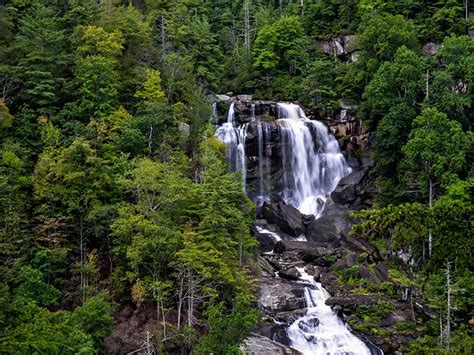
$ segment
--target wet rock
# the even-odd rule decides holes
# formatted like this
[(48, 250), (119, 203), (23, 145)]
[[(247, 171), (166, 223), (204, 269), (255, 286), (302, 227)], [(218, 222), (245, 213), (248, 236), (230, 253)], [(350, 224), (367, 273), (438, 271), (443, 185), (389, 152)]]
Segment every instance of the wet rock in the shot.
[(290, 280), (298, 280), (301, 276), (300, 272), (294, 267), (289, 269), (284, 270), (280, 270), (278, 274), (279, 274), (280, 277)]
[(240, 349), (244, 354), (253, 355), (265, 355), (269, 354), (282, 355), (297, 355), (298, 352), (280, 343), (275, 342), (268, 338), (257, 334), (252, 334), (243, 344)]
[(312, 221), (306, 228), (306, 238), (310, 241), (326, 245), (339, 245), (339, 241), (343, 235), (347, 235), (352, 226), (352, 223), (349, 216), (352, 211), (336, 204), (330, 199), (328, 199), (324, 210), (320, 218)]
[(337, 293), (339, 290), (338, 281), (340, 280), (336, 276), (332, 274), (327, 272), (323, 272), (320, 276), (320, 281), (322, 285), (329, 293), (333, 295)]
[(269, 260), (260, 256), (258, 259), (258, 266), (262, 273), (261, 276), (266, 277), (272, 277), (274, 274), (276, 270), (274, 266), (269, 262)]
[(259, 245), (262, 250), (271, 250), (277, 241), (276, 240), (274, 236), (269, 233), (261, 232), (260, 233), (254, 225), (252, 228), (252, 232), (253, 234), (259, 242)]
[(258, 302), (260, 308), (266, 312), (273, 313), (289, 311), (300, 309), (305, 307), (304, 284), (285, 282), (284, 280), (276, 278), (277, 279), (266, 280), (261, 284), (260, 295)]
[(324, 267), (311, 265), (304, 268), (305, 272), (314, 277), (315, 281), (319, 282), (321, 274), (326, 270)]
[(303, 234), (305, 231), (305, 227), (303, 223), (304, 216), (293, 206), (282, 203), (271, 203), (265, 202), (262, 207), (262, 214), (264, 218), (268, 220), (269, 223), (277, 225), (283, 232), (287, 234), (296, 238)]
[(282, 312), (275, 315), (274, 319), (278, 322), (284, 323), (288, 325), (290, 325), (299, 318), (300, 318), (305, 315), (307, 310), (305, 309), (299, 309), (301, 310), (296, 310), (289, 312)]
[(343, 308), (352, 307), (363, 305), (370, 305), (378, 303), (381, 299), (381, 297), (377, 295), (357, 294), (349, 294), (351, 295), (339, 296), (331, 297), (327, 299), (325, 303), (330, 306), (339, 305), (343, 307)]
[(377, 281), (376, 277), (372, 274), (372, 272), (366, 267), (360, 267), (358, 270), (359, 274), (365, 279), (370, 282), (372, 282), (376, 283)]
[(303, 241), (299, 241), (279, 240), (275, 245), (273, 251), (278, 254), (284, 254), (282, 253), (293, 251), (310, 253), (317, 252), (318, 245), (314, 243)]
[(364, 182), (367, 175), (367, 170), (354, 170), (347, 176), (341, 179), (336, 188), (331, 194), (331, 197), (334, 202), (341, 205), (352, 205), (356, 201), (358, 197), (363, 196), (365, 192), (363, 188)]
[(311, 318), (305, 321), (303, 321), (303, 320), (298, 323), (298, 327), (303, 331), (308, 333), (313, 332), (315, 327), (319, 326), (320, 321), (316, 318)]

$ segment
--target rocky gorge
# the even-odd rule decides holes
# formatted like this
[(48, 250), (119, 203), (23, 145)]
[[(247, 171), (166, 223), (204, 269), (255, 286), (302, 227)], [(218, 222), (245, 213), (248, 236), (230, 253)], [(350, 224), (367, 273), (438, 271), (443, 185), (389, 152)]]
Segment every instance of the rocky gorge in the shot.
[[(244, 352), (251, 354), (283, 354), (312, 353), (296, 350), (288, 331), (295, 324), (302, 329), (308, 343), (317, 343), (318, 339), (308, 335), (320, 326), (320, 320), (315, 317), (306, 317), (310, 324), (297, 320), (310, 313), (308, 302), (308, 285), (310, 290), (320, 287), (329, 293), (323, 303), (331, 308), (348, 329), (362, 341), (371, 354), (390, 353), (401, 353), (417, 335), (416, 324), (432, 316), (429, 310), (420, 303), (412, 287), (410, 272), (387, 258), (380, 249), (367, 240), (350, 236), (353, 213), (372, 204), (372, 190), (369, 172), (373, 165), (370, 155), (369, 134), (362, 129), (362, 125), (341, 108), (341, 114), (334, 118), (326, 120), (325, 124), (337, 140), (349, 168), (338, 178), (335, 184), (322, 192), (318, 214), (303, 213), (285, 197), (285, 158), (284, 137), (281, 133), (279, 103), (270, 101), (253, 101), (250, 96), (244, 95), (233, 98), (220, 95), (214, 108), (218, 124), (229, 122), (229, 115), (223, 114), (231, 104), (233, 127), (244, 127), (244, 133), (236, 133), (237, 139), (236, 144), (241, 148), (240, 166), (234, 165), (235, 171), (244, 169), (243, 176), (247, 193), (258, 205), (253, 231), (260, 244), (259, 267), (260, 273), (258, 306), (263, 316), (263, 323), (254, 330), (254, 334), (243, 347)], [(324, 151), (319, 136), (312, 131), (315, 142), (315, 152)]]

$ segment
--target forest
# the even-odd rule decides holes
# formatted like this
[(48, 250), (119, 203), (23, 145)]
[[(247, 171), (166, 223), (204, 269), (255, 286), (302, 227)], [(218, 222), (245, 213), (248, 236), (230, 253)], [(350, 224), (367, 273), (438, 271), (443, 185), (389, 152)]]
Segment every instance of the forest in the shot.
[[(244, 192), (238, 174), (229, 172), (224, 145), (216, 139), (210, 96), (247, 94), (259, 99), (299, 102), (317, 118), (336, 117), (343, 105), (370, 133), (371, 156), (376, 164), (370, 173), (374, 205), (357, 213), (351, 237), (365, 237), (382, 249), (390, 246), (410, 249), (414, 256), (410, 268), (416, 277), (410, 281), (422, 300), (439, 316), (419, 326), (423, 335), (414, 341), (406, 353), (471, 353), (474, 347), (474, 245), (472, 217), (474, 213), (474, 2), (453, 0), (89, 0), (0, 0), (0, 354), (86, 354), (123, 353), (114, 337), (132, 337), (138, 346), (125, 352), (196, 354), (235, 354), (262, 317), (255, 304), (258, 291), (258, 243), (251, 231), (256, 207)], [(117, 331), (117, 324), (139, 313), (152, 313), (154, 322), (135, 328), (144, 332)], [(343, 36), (355, 36), (351, 54), (326, 50), (321, 46)]]

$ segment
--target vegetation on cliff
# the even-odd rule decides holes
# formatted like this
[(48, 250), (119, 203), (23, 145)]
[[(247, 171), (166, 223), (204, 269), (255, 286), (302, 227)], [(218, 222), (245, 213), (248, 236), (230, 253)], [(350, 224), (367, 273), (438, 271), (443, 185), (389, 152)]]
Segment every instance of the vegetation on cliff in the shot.
[[(356, 226), (353, 234), (368, 236), (377, 243), (390, 241), (392, 250), (408, 251), (413, 259), (412, 269), (421, 277), (418, 291), (440, 316), (422, 330), (427, 335), (412, 347), (414, 352), (472, 348), (472, 292), (474, 282), (472, 258), (473, 162), (474, 38), (467, 35), (470, 27), (469, 10), (459, 1), (234, 0), (230, 1), (192, 0), (66, 0), (0, 0), (0, 295), (0, 353), (84, 353), (128, 351), (149, 347), (162, 352), (233, 353), (259, 317), (253, 305), (256, 240), (249, 233), (255, 209), (235, 175), (228, 173), (221, 144), (214, 139), (208, 93), (248, 93), (262, 99), (299, 100), (321, 117), (336, 117), (344, 102), (352, 116), (361, 119), (374, 136), (376, 203), (373, 209), (360, 214), (366, 221)], [(110, 333), (129, 306), (142, 321), (132, 342), (123, 343)], [(346, 38), (342, 52), (335, 42), (336, 36)], [(437, 53), (421, 49), (432, 41)]]

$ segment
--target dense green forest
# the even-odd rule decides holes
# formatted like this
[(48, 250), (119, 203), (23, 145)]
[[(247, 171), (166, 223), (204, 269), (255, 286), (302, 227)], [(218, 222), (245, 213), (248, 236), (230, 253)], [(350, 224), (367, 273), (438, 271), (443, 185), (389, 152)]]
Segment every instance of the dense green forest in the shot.
[[(417, 259), (411, 267), (419, 277), (414, 282), (425, 302), (442, 315), (451, 314), (454, 328), (443, 341), (438, 319), (425, 326), (425, 336), (412, 345), (414, 353), (472, 349), (474, 309), (473, 166), (474, 41), (468, 1), (271, 0), (2, 0), (0, 10), (0, 354), (106, 353), (105, 343), (120, 312), (127, 305), (138, 309), (145, 307), (155, 312), (156, 325), (145, 334), (134, 335), (157, 352), (213, 354), (239, 353), (239, 345), (260, 317), (254, 305), (256, 289), (257, 242), (249, 230), (254, 218), (254, 205), (243, 192), (238, 176), (228, 172), (223, 143), (215, 140), (209, 93), (250, 94), (259, 99), (298, 101), (319, 117), (334, 117), (340, 110), (341, 101), (352, 107), (351, 114), (362, 120), (372, 137), (371, 144), (375, 167), (370, 175), (376, 190), (374, 207), (357, 215), (365, 221), (355, 226), (352, 235), (367, 236), (383, 249), (388, 243), (411, 248)], [(317, 44), (343, 35), (357, 35), (355, 55), (342, 56), (324, 52)], [(437, 45), (435, 54), (421, 50), (429, 41)], [(449, 268), (450, 283), (445, 280)]]

